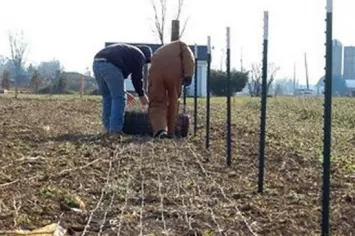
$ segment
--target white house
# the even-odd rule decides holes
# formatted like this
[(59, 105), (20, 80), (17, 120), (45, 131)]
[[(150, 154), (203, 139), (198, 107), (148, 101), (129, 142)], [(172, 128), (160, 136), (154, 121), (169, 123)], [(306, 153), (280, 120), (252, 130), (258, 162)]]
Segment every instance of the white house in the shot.
[[(197, 69), (197, 96), (200, 97), (206, 97), (207, 95), (206, 91), (207, 87), (207, 82), (206, 84), (207, 78), (207, 62), (208, 58), (207, 49), (207, 45), (198, 45)], [(128, 43), (126, 44), (135, 45), (141, 45), (143, 44), (151, 47), (152, 51), (155, 52), (158, 48), (162, 46), (161, 44), (157, 44), (137, 43)], [(191, 85), (187, 87), (187, 96), (194, 96), (194, 88), (196, 80), (193, 75), (193, 79)], [(129, 78), (125, 80), (125, 86), (127, 91), (134, 91), (134, 88), (129, 75)], [(104, 44), (107, 46), (115, 43), (113, 42), (108, 42)], [(194, 52), (194, 45), (189, 45), (190, 49)], [(148, 71), (150, 66), (151, 65), (148, 65)]]

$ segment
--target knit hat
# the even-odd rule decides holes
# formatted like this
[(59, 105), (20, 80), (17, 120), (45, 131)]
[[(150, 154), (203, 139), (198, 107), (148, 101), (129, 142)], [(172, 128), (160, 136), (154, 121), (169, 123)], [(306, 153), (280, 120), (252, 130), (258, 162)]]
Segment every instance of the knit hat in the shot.
[(146, 59), (146, 62), (149, 63), (150, 63), (152, 54), (152, 50), (149, 46), (143, 45), (139, 45), (137, 46), (144, 55)]

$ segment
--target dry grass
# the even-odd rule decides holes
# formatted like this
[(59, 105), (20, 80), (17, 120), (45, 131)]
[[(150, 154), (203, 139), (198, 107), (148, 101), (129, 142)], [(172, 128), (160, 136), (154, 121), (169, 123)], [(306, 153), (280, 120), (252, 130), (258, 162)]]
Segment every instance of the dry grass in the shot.
[[(204, 104), (200, 104), (198, 137), (191, 137), (187, 140), (153, 140), (149, 138), (127, 136), (119, 140), (101, 139), (100, 104), (99, 99), (81, 100), (70, 97), (62, 98), (58, 96), (54, 99), (31, 97), (16, 100), (6, 97), (0, 98), (0, 230), (6, 230), (23, 227), (33, 228), (60, 221), (62, 225), (79, 235), (286, 235), (317, 235), (320, 231), (322, 132), (322, 101), (317, 99), (298, 100), (294, 99), (270, 99), (268, 106), (265, 194), (260, 196), (256, 192), (258, 158), (259, 100), (237, 98), (233, 107), (233, 153), (232, 168), (227, 168), (225, 164), (225, 103), (220, 99), (212, 100), (211, 141), (210, 153), (204, 150)], [(334, 99), (331, 220), (333, 235), (351, 235), (355, 233), (355, 163), (354, 152), (355, 100)]]

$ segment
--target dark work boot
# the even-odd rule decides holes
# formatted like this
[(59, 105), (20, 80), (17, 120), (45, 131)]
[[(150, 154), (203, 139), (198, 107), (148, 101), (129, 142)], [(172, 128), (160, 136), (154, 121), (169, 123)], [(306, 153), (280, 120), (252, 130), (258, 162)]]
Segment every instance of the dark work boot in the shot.
[(165, 138), (170, 139), (175, 139), (175, 137), (174, 133), (172, 134), (167, 133), (167, 137)]
[(161, 130), (157, 132), (154, 136), (154, 138), (156, 138), (163, 139), (168, 138), (167, 132), (165, 130)]

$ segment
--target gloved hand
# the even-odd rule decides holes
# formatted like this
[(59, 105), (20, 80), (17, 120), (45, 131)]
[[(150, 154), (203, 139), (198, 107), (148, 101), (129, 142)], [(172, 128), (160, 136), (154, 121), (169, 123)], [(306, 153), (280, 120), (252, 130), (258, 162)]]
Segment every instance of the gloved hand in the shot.
[(130, 93), (126, 92), (127, 98), (127, 102), (128, 104), (132, 104), (135, 103), (135, 99), (133, 95)]
[(140, 97), (139, 98), (142, 106), (145, 106), (149, 104), (149, 100), (147, 96), (148, 95), (144, 95)]
[(183, 82), (184, 87), (185, 86), (189, 86), (190, 85), (192, 81), (192, 77), (188, 76), (186, 77), (184, 77)]

